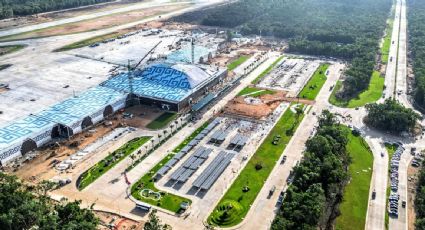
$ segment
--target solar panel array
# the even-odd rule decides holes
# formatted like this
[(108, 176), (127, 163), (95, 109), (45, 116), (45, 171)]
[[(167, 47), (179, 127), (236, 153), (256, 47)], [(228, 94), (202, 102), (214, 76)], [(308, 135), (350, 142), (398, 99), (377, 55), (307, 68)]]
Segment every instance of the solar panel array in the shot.
[(157, 173), (154, 177), (158, 178), (163, 176), (170, 171), (173, 166), (179, 161), (186, 156), (186, 154), (192, 150), (201, 140), (207, 136), (209, 132), (213, 129), (220, 123), (221, 119), (222, 118), (217, 118), (212, 122), (204, 129), (190, 142), (183, 148), (169, 161), (161, 168), (157, 171)]
[(249, 137), (242, 135), (238, 133), (232, 139), (229, 144), (228, 149), (234, 150), (239, 152), (246, 144), (249, 138)]
[(238, 133), (238, 135), (237, 133), (230, 142), (230, 144), (237, 146), (244, 146), (249, 138), (246, 136), (242, 135)]
[(235, 155), (236, 154), (225, 152), (226, 151), (221, 151), (217, 156), (208, 166), (194, 182), (193, 185), (195, 187), (206, 190), (210, 189), (213, 184), (215, 183), (218, 178), (228, 166), (230, 164), (231, 160)]
[(211, 137), (210, 143), (211, 142), (216, 143), (220, 143), (224, 141), (228, 135), (228, 132), (226, 131), (221, 130), (217, 130)]
[(200, 147), (175, 171), (172, 173), (170, 178), (175, 181), (182, 182), (180, 183), (185, 183), (192, 174), (205, 162), (208, 157), (208, 156), (212, 151), (213, 150), (208, 148), (202, 147)]

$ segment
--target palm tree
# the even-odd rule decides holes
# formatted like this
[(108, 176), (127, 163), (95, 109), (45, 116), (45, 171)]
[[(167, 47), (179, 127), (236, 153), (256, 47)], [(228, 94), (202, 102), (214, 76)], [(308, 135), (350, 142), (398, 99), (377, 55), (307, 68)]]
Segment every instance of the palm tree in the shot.
[(153, 137), (151, 140), (152, 146), (152, 150), (154, 148), (154, 144), (155, 140)]
[(134, 163), (134, 161), (136, 157), (136, 155), (132, 154), (131, 153), (130, 157), (132, 161), (131, 165), (135, 164)]

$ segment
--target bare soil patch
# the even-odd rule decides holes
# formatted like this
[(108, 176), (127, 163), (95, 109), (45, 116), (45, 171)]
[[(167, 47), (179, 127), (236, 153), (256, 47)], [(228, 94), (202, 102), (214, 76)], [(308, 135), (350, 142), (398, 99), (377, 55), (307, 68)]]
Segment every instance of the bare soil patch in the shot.
[(419, 172), (419, 168), (413, 167), (409, 164), (408, 171), (408, 198), (407, 202), (408, 202), (407, 208), (409, 209), (407, 210), (408, 216), (408, 229), (415, 229), (416, 214), (415, 209), (414, 202), (415, 198)]
[[(54, 160), (62, 161), (93, 143), (97, 140), (107, 135), (116, 128), (121, 127), (129, 126), (137, 128), (143, 128), (153, 120), (163, 113), (158, 110), (153, 110), (152, 108), (145, 106), (135, 106), (119, 112), (109, 119), (82, 133), (77, 134), (69, 139), (42, 148), (38, 150), (38, 155), (30, 161), (24, 163), (17, 169), (8, 168), (5, 170), (12, 172), (20, 178), (34, 183), (50, 179), (59, 174), (52, 163)], [(124, 118), (123, 113), (124, 112), (133, 114), (133, 118)]]
[(102, 211), (94, 211), (95, 215), (99, 218), (101, 223), (99, 227), (100, 230), (108, 230), (112, 228), (113, 229), (119, 230), (138, 229), (142, 229), (144, 222), (140, 222), (129, 219), (116, 214), (111, 213)]

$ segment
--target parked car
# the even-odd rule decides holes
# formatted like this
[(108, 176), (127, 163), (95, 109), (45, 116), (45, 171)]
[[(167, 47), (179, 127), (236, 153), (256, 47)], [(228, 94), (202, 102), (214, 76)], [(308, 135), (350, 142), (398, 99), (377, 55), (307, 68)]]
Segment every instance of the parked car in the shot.
[(286, 155), (282, 157), (281, 164), (284, 164), (286, 161), (287, 160), (287, 156)]

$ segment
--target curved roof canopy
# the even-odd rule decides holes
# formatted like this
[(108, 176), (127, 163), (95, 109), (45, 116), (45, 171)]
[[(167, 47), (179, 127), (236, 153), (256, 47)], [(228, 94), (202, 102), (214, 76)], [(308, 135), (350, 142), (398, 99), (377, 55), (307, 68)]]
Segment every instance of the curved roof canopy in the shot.
[(187, 64), (176, 64), (172, 65), (164, 64), (157, 64), (149, 67), (143, 70), (140, 76), (156, 82), (163, 85), (171, 86), (175, 86), (181, 88), (192, 89), (211, 77), (204, 71), (198, 67), (193, 65)]
[(162, 63), (152, 65), (142, 70), (136, 71), (131, 79), (128, 77), (128, 73), (120, 74), (102, 83), (101, 85), (121, 92), (131, 93), (131, 92), (139, 96), (143, 96), (168, 100), (171, 101), (180, 101), (182, 100), (193, 92), (193, 90), (201, 84), (211, 79), (210, 75), (200, 68), (196, 66), (188, 64), (168, 64)]

